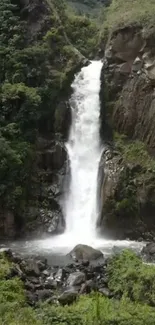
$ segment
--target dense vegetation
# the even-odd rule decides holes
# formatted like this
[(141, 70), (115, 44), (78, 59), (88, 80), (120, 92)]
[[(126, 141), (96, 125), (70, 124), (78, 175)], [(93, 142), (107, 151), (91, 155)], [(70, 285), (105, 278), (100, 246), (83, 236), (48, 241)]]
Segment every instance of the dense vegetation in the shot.
[(142, 142), (138, 140), (132, 141), (129, 140), (125, 135), (115, 132), (114, 135), (114, 139), (116, 147), (120, 152), (122, 157), (124, 160), (124, 162), (129, 163), (138, 164), (140, 165), (147, 170), (149, 170), (148, 169), (154, 173), (155, 173), (155, 160), (150, 155), (148, 152), (146, 145)]
[[(82, 54), (87, 56), (94, 52), (97, 42), (97, 28), (88, 18), (75, 16), (68, 13), (64, 4), (62, 1), (49, 0), (45, 3), (43, 8), (39, 8), (41, 17), (39, 15), (35, 17), (35, 11), (37, 7), (32, 8), (34, 11), (31, 18), (31, 3), (26, 7), (22, 7), (21, 1), (6, 0), (2, 0), (0, 4), (0, 106), (1, 113), (0, 120), (0, 198), (2, 210), (9, 209), (13, 210), (17, 216), (21, 214), (27, 204), (28, 199), (31, 198), (31, 190), (34, 186), (33, 184), (38, 177), (36, 173), (36, 165), (34, 166), (36, 159), (36, 144), (39, 134), (50, 134), (59, 131), (59, 121), (61, 113), (57, 114), (56, 110), (57, 104), (63, 97), (69, 89), (70, 82), (76, 69), (81, 65), (83, 58)], [(34, 24), (40, 28), (34, 32)]]
[(90, 16), (94, 18), (98, 18), (100, 15), (100, 11), (102, 11), (103, 6), (107, 6), (112, 1), (110, 0), (67, 0), (68, 2), (78, 14), (86, 14), (84, 15)]
[(0, 316), (1, 324), (10, 325), (52, 325), (79, 325), (130, 325), (134, 324), (139, 325), (154, 325), (155, 309), (154, 291), (155, 267), (143, 264), (140, 258), (130, 251), (125, 251), (119, 255), (114, 256), (110, 262), (108, 268), (109, 286), (113, 291), (115, 298), (109, 299), (95, 293), (79, 298), (77, 302), (70, 306), (63, 307), (54, 305), (50, 303), (41, 303), (37, 305), (35, 309), (28, 306), (22, 282), (19, 278), (6, 279), (11, 265), (1, 253), (0, 257), (1, 268), (0, 277)]
[(120, 27), (126, 24), (139, 24), (141, 23), (148, 26), (149, 24), (150, 26), (155, 23), (154, 22), (153, 17), (154, 17), (155, 5), (154, 0), (150, 0), (146, 2), (145, 0), (129, 0), (125, 1), (121, 0), (113, 0), (111, 4), (106, 10), (106, 14), (107, 18), (103, 26), (109, 29), (113, 29), (120, 26)]
[[(57, 105), (61, 98), (65, 97), (74, 72), (81, 65), (82, 55), (90, 58), (95, 54), (98, 43), (98, 28), (89, 18), (75, 15), (67, 11), (66, 7), (61, 0), (47, 0), (48, 9), (44, 17), (44, 25), (37, 34), (33, 34), (32, 21), (27, 22), (29, 12), (22, 8), (19, 0), (0, 0), (0, 97), (0, 193), (1, 209), (9, 209), (15, 211), (16, 215), (21, 217), (22, 212), (28, 203), (36, 178), (36, 150), (38, 135), (44, 135), (52, 137), (59, 129), (59, 120), (61, 113), (57, 111)], [(4, 256), (0, 254), (0, 318), (2, 325), (77, 325), (155, 325), (155, 267), (143, 264), (140, 258), (130, 251), (126, 251), (119, 255), (115, 256), (111, 261), (108, 267), (108, 281), (109, 287), (113, 292), (115, 298), (109, 299), (95, 293), (79, 298), (75, 304), (63, 307), (45, 303), (37, 305), (33, 308), (28, 306), (22, 281), (17, 278), (9, 279), (8, 275), (11, 265)], [(126, 23), (141, 23), (150, 24), (155, 10), (154, 0), (148, 2), (140, 0), (113, 0), (112, 4), (104, 13), (107, 18), (104, 24), (104, 32)], [(116, 145), (122, 155), (123, 161), (142, 165), (141, 172), (133, 179), (137, 181), (144, 176), (147, 178), (153, 175), (155, 166), (153, 161), (148, 154), (145, 147), (141, 142), (129, 143), (126, 138), (115, 135)], [(113, 204), (119, 216), (125, 210), (126, 216), (130, 215), (134, 217), (138, 210), (135, 198), (136, 189), (132, 177), (129, 185), (130, 175), (125, 175), (119, 192), (122, 196), (119, 202)]]

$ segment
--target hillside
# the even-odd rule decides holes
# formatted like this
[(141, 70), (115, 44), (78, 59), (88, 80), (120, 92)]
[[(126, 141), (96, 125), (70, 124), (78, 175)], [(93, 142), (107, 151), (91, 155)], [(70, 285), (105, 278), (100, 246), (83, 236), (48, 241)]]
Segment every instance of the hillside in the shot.
[[(102, 26), (96, 26), (95, 22), (84, 15), (79, 16), (61, 0), (0, 0), (0, 176), (0, 242), (17, 238), (39, 238), (43, 235), (49, 236), (63, 232), (65, 224), (61, 207), (61, 198), (64, 193), (64, 177), (67, 185), (69, 172), (68, 155), (64, 144), (67, 138), (71, 122), (71, 109), (69, 103), (71, 84), (75, 73), (88, 63), (88, 59), (94, 58), (98, 52), (104, 61), (101, 76), (100, 100), (101, 104), (101, 119), (100, 132), (104, 148), (99, 167), (98, 184), (98, 198), (101, 213), (98, 219), (98, 229), (107, 249), (107, 255), (86, 245), (77, 245), (66, 259), (63, 265), (54, 265), (53, 247), (50, 246), (49, 265), (46, 256), (27, 257), (14, 252), (7, 248), (0, 248), (0, 324), (5, 325), (147, 325), (155, 325), (155, 159), (155, 20), (155, 0), (113, 0), (110, 6), (101, 12)], [(80, 14), (84, 12), (95, 15), (96, 0), (76, 2)], [(139, 248), (138, 254), (130, 250), (123, 249), (123, 245), (130, 242), (132, 249), (135, 243), (130, 240), (134, 240)], [(112, 245), (112, 239), (116, 240), (109, 256), (108, 245)], [(94, 254), (101, 258), (92, 261), (90, 256)], [(67, 264), (68, 257), (72, 258)]]
[(99, 17), (100, 13), (100, 11), (102, 11), (104, 6), (108, 6), (110, 4), (111, 0), (67, 0), (68, 2), (72, 7), (78, 14), (82, 14), (89, 15), (93, 17)]
[(62, 157), (67, 157), (62, 144), (55, 146), (55, 141), (67, 136), (70, 123), (70, 110), (66, 103), (67, 97), (70, 90), (70, 84), (75, 72), (86, 62), (85, 56), (91, 57), (96, 50), (98, 29), (89, 19), (69, 14), (64, 3), (58, 0), (45, 0), (23, 1), (3, 0), (0, 4), (0, 104), (1, 111), (0, 124), (0, 199), (0, 237), (7, 236), (14, 236), (27, 222), (32, 226), (35, 219), (42, 226), (45, 217), (48, 225), (44, 228), (49, 228), (48, 220), (45, 216), (49, 214), (49, 222), (53, 221), (50, 210), (54, 209), (57, 221), (60, 208), (53, 198), (54, 194), (49, 198), (47, 179), (53, 178), (63, 164), (63, 160), (56, 164), (54, 159), (58, 160), (58, 155), (62, 152)]

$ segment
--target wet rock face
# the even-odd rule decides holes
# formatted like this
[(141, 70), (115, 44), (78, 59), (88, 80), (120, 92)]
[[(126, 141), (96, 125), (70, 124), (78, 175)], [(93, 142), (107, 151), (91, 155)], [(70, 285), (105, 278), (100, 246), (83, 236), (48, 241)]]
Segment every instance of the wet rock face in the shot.
[(80, 244), (76, 246), (69, 254), (73, 259), (74, 260), (85, 260), (83, 261), (87, 260), (89, 261), (93, 260), (97, 260), (99, 258), (103, 258), (103, 256), (102, 252), (91, 247), (86, 245), (85, 245)]
[(4, 209), (0, 210), (0, 234), (1, 238), (5, 237), (6, 238), (13, 238), (15, 236), (16, 230), (16, 226), (14, 213), (11, 211), (6, 210), (8, 209)]
[(155, 242), (152, 242), (147, 244), (145, 245), (147, 246), (143, 247), (142, 251), (142, 255), (147, 262), (155, 262)]
[(98, 227), (100, 232), (105, 236), (117, 239), (125, 239), (127, 238), (137, 240), (152, 240), (155, 236), (154, 218), (155, 212), (155, 194), (154, 177), (151, 172), (148, 171), (140, 165), (135, 163), (128, 163), (123, 160), (120, 153), (109, 148), (103, 154), (100, 162), (99, 175), (99, 182), (98, 193), (100, 208), (100, 216), (98, 220)]
[(51, 140), (43, 138), (38, 138), (38, 166), (35, 168), (38, 168), (38, 177), (36, 185), (33, 192), (33, 196), (31, 201), (25, 213), (25, 222), (23, 228), (24, 233), (37, 236), (39, 235), (61, 233), (64, 231), (65, 223), (61, 206), (61, 201), (64, 195), (64, 185), (67, 178), (68, 168), (68, 155), (64, 143), (60, 140), (58, 134), (56, 140)]
[[(101, 93), (105, 92), (105, 84), (108, 90), (108, 105), (107, 112), (108, 118), (113, 127), (119, 132), (127, 135), (133, 139), (137, 138), (145, 142), (149, 147), (154, 148), (155, 138), (154, 120), (155, 112), (154, 88), (155, 78), (155, 68), (154, 63), (155, 61), (153, 36), (150, 31), (146, 36), (146, 31), (140, 26), (127, 26), (113, 32), (107, 44), (105, 55), (105, 63), (102, 72), (101, 80), (102, 82), (102, 88)], [(105, 109), (103, 104), (103, 110)]]
[(39, 301), (44, 301), (60, 303), (60, 304), (65, 305), (73, 303), (80, 294), (85, 294), (90, 293), (92, 290), (101, 291), (99, 292), (106, 296), (112, 297), (112, 293), (108, 290), (106, 269), (107, 265), (107, 261), (103, 260), (100, 262), (96, 262), (92, 264), (87, 261), (74, 262), (63, 267), (53, 266), (49, 266), (46, 259), (40, 258), (24, 258), (14, 253), (8, 249), (3, 249), (3, 252), (6, 256), (13, 264), (11, 269), (7, 276), (7, 280), (16, 276), (17, 276), (23, 281), (26, 295), (28, 303), (33, 306)]
[(85, 274), (82, 272), (74, 272), (76, 273), (71, 273), (68, 279), (67, 278), (67, 283), (69, 287), (74, 287), (72, 286), (80, 285), (85, 282)]

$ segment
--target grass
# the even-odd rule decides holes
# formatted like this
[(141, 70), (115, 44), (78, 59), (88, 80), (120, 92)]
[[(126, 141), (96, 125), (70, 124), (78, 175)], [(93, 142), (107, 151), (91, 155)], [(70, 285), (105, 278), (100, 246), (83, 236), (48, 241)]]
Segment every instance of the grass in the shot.
[(155, 313), (155, 308), (148, 305), (149, 304), (154, 304), (155, 300), (155, 267), (151, 266), (143, 265), (142, 261), (132, 251), (124, 251), (124, 252), (113, 257), (109, 265), (109, 286), (111, 290), (115, 293), (113, 294), (122, 296), (120, 300), (116, 299), (109, 299), (102, 296), (97, 293), (93, 293), (88, 296), (83, 296), (79, 298), (77, 302), (70, 306), (66, 306), (64, 307), (46, 303), (38, 304), (35, 309), (27, 305), (25, 294), (22, 282), (17, 277), (6, 281), (5, 276), (7, 275), (11, 265), (7, 260), (4, 255), (1, 255), (1, 265), (6, 265), (3, 268), (3, 277), (1, 272), (0, 287), (0, 324), (5, 325), (88, 325), (154, 325)]
[(139, 24), (150, 25), (152, 22), (154, 25), (155, 4), (155, 0), (151, 0), (145, 1), (147, 0), (113, 0), (111, 5), (110, 6), (106, 11), (106, 20), (104, 26), (108, 28), (109, 29), (114, 29), (120, 26), (132, 24), (134, 23)]
[(148, 306), (139, 304), (132, 302), (127, 298), (124, 298), (120, 301), (116, 300), (112, 300), (93, 293), (89, 296), (85, 296), (81, 297), (77, 303), (69, 307), (55, 307), (47, 305), (42, 306), (38, 315), (42, 320), (44, 325), (95, 325), (147, 325), (154, 325), (155, 309)]
[(138, 164), (145, 168), (151, 170), (149, 171), (155, 172), (155, 161), (149, 154), (147, 150), (146, 145), (142, 142), (138, 140), (137, 140), (130, 142), (128, 141), (126, 136), (115, 132), (114, 135), (114, 139), (116, 147), (121, 153), (123, 158), (126, 163), (131, 163)]
[(114, 293), (120, 297), (123, 295), (129, 298), (133, 301), (147, 304), (155, 307), (155, 266), (153, 265), (151, 266), (143, 263), (141, 259), (135, 255), (136, 254), (129, 250), (125, 250), (119, 255), (117, 255), (113, 258), (108, 267), (109, 277), (109, 287)]

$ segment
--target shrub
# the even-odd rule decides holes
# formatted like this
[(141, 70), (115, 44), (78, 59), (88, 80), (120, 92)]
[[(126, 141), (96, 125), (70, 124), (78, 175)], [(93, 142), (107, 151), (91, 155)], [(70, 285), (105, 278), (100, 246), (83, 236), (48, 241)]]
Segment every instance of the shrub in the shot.
[(155, 4), (154, 0), (148, 0), (147, 2), (144, 0), (113, 0), (109, 8), (107, 9), (106, 14), (106, 20), (104, 24), (104, 28), (108, 28), (110, 30), (126, 25), (132, 24), (143, 24), (147, 26), (151, 25), (152, 22), (154, 25), (154, 20)]
[(113, 291), (115, 295), (120, 297), (124, 295), (135, 301), (140, 302), (146, 303), (150, 305), (155, 306), (155, 267), (153, 264), (152, 266), (144, 264), (140, 258), (135, 255), (135, 253), (129, 250), (125, 250), (124, 252), (119, 255), (114, 256), (108, 266), (109, 282), (109, 288)]
[(147, 169), (151, 169), (153, 173), (154, 171), (155, 173), (155, 161), (149, 154), (147, 150), (146, 145), (142, 142), (138, 140), (137, 140), (130, 142), (125, 135), (120, 134), (116, 132), (115, 131), (114, 138), (115, 144), (117, 149), (120, 150), (125, 162), (128, 163), (132, 163), (139, 164), (143, 167)]
[(42, 321), (44, 325), (77, 325), (75, 324), (84, 325), (147, 325), (154, 325), (155, 310), (151, 307), (130, 302), (130, 300), (126, 298), (122, 299), (121, 301), (111, 300), (95, 294), (89, 295), (91, 296), (81, 297), (79, 301), (73, 305), (69, 307), (56, 307), (48, 305), (42, 305), (38, 311), (37, 309), (38, 317)]

